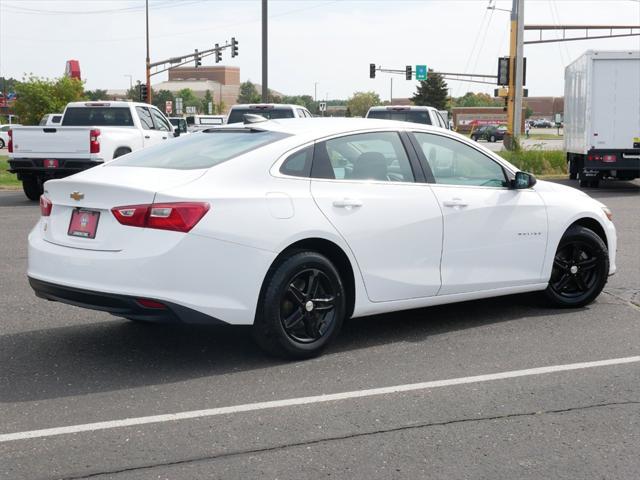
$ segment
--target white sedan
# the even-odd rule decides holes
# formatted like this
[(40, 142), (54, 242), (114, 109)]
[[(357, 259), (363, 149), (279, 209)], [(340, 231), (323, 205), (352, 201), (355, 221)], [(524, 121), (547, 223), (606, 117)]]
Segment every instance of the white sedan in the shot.
[(604, 205), (573, 188), (536, 180), (478, 144), (451, 131), (418, 124), (366, 119), (314, 119), (260, 120), (247, 118), (247, 123), (215, 129), (127, 155), (65, 179), (47, 181), (40, 205), (42, 217), (29, 236), (28, 277), (38, 297), (104, 311), (136, 321), (253, 325), (256, 341), (271, 354), (299, 358), (316, 355), (333, 340), (347, 318), (538, 290), (555, 306), (578, 307), (594, 301), (615, 269), (616, 235), (610, 212)]

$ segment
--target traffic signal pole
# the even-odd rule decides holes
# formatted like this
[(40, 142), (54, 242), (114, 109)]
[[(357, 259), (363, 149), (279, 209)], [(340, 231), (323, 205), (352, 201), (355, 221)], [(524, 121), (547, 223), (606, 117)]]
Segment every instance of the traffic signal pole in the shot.
[(512, 140), (517, 140), (521, 133), (520, 129), (522, 120), (523, 75), (523, 46), (524, 24), (524, 0), (512, 0), (510, 36), (510, 45), (509, 80), (507, 102), (507, 134), (504, 141), (506, 147), (512, 149)]

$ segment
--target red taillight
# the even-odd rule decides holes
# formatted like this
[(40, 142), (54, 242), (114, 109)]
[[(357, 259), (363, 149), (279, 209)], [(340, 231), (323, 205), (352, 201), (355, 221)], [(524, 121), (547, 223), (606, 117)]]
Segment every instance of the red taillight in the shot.
[(7, 144), (8, 149), (8, 153), (13, 153), (13, 141), (12, 137), (13, 133), (11, 129), (9, 129), (8, 132), (8, 146)]
[(99, 129), (91, 129), (90, 132), (90, 153), (99, 153), (100, 151), (100, 143), (99, 139), (100, 133), (101, 133)]
[(124, 225), (137, 227), (159, 229), (183, 232), (188, 232), (197, 224), (210, 208), (209, 204), (204, 202), (177, 202), (175, 203), (161, 203), (146, 205), (136, 205), (117, 207), (113, 208), (112, 212), (118, 222)]
[(168, 307), (162, 303), (154, 300), (142, 298), (140, 298), (136, 300), (140, 305), (146, 308), (155, 309), (165, 309)]
[(609, 155), (604, 155), (603, 157), (603, 161), (607, 163), (612, 163), (617, 161), (617, 158), (615, 154), (611, 154)]
[(41, 194), (40, 199), (40, 207), (42, 217), (46, 217), (50, 216), (53, 204), (52, 203), (48, 198)]

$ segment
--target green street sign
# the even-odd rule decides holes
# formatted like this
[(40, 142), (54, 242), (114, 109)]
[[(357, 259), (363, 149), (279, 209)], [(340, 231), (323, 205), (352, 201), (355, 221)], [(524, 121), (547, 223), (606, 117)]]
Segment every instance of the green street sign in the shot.
[(427, 78), (427, 66), (425, 65), (416, 65), (416, 80), (426, 80)]

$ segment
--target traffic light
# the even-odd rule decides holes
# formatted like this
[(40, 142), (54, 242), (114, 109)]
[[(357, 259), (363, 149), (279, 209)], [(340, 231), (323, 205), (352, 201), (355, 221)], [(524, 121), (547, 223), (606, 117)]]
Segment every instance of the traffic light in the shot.
[(222, 58), (221, 51), (219, 45), (220, 44), (215, 44), (215, 63), (219, 63), (220, 62)]
[(197, 67), (201, 66), (202, 62), (201, 63), (201, 58), (197, 49), (195, 49), (194, 58), (195, 67), (197, 68)]
[(498, 66), (497, 85), (504, 86), (509, 85), (510, 75), (510, 57), (500, 57), (499, 60)]
[(370, 78), (373, 79), (375, 78), (376, 70), (376, 65), (373, 63), (371, 63), (370, 66)]
[(406, 76), (406, 80), (412, 80), (413, 75), (412, 74), (412, 66), (407, 64), (405, 72)]
[(238, 41), (234, 38), (236, 37), (232, 37), (231, 42), (231, 57), (236, 57), (238, 54)]
[(140, 83), (142, 84), (139, 84), (139, 101), (142, 102), (146, 102), (148, 90), (147, 91), (147, 86), (148, 85)]

